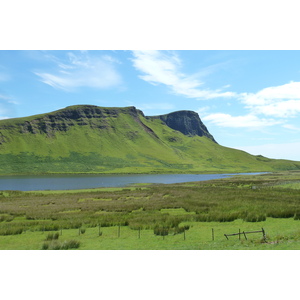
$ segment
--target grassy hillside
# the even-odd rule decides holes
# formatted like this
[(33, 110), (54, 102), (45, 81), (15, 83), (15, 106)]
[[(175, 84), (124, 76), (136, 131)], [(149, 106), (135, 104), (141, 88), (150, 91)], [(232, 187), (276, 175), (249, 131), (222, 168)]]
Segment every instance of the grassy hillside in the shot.
[(94, 106), (73, 106), (52, 113), (21, 118), (0, 121), (0, 174), (55, 173), (146, 173), (154, 172), (167, 173), (220, 172), (241, 172), (287, 170), (300, 169), (300, 162), (268, 159), (263, 157), (250, 155), (245, 152), (220, 146), (208, 137), (188, 136), (167, 126), (163, 121), (157, 118), (146, 118), (142, 113), (133, 107), (123, 108), (102, 108)]

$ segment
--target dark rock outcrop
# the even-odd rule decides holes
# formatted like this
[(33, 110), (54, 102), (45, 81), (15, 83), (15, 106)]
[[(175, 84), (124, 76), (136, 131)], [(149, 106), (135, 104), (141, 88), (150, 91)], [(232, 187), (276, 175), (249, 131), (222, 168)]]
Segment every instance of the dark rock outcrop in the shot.
[(70, 106), (60, 110), (56, 111), (43, 115), (38, 115), (33, 119), (29, 121), (26, 121), (20, 124), (20, 131), (23, 133), (30, 133), (34, 134), (43, 133), (50, 137), (54, 135), (56, 131), (61, 131), (65, 132), (69, 130), (73, 125), (89, 126), (95, 129), (104, 129), (110, 127), (110, 123), (106, 120), (109, 118), (112, 119), (118, 117), (119, 113), (127, 113), (137, 117), (138, 112), (135, 107), (119, 108), (106, 108), (100, 107), (93, 105), (77, 105), (75, 106)]
[(190, 136), (195, 136), (195, 135), (207, 137), (216, 143), (217, 143), (212, 135), (211, 135), (206, 127), (201, 120), (199, 116), (196, 112), (191, 111), (187, 111), (179, 111), (164, 115), (155, 116), (150, 118), (157, 118), (163, 121), (166, 125), (175, 130), (179, 131), (184, 134)]

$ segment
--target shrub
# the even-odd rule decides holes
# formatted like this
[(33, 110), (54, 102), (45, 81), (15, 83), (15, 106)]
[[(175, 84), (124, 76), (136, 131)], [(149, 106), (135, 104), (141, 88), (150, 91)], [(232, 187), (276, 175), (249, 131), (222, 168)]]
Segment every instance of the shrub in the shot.
[(46, 238), (45, 240), (47, 241), (56, 240), (59, 238), (59, 234), (57, 231), (56, 233), (52, 234), (54, 233), (49, 233)]
[(58, 242), (57, 240), (53, 240), (49, 243), (50, 242), (44, 242), (42, 246), (42, 250), (62, 250), (75, 249), (79, 248), (80, 244), (80, 242), (75, 240), (71, 240), (62, 242)]
[(295, 211), (292, 209), (286, 210), (288, 209), (280, 209), (276, 210), (273, 210), (267, 213), (268, 217), (277, 218), (290, 218), (295, 216)]
[(169, 228), (165, 227), (155, 227), (154, 230), (154, 234), (156, 235), (165, 236), (169, 234)]
[(70, 240), (68, 241), (64, 241), (61, 247), (61, 249), (65, 250), (70, 249), (75, 249), (79, 248), (80, 244), (80, 242), (75, 240)]
[(10, 215), (1, 215), (0, 218), (0, 222), (6, 221), (7, 222), (11, 222), (14, 218), (14, 216)]
[(196, 222), (207, 222), (211, 221), (207, 214), (198, 214), (200, 215), (196, 215), (193, 217)]
[(294, 217), (294, 220), (300, 220), (300, 212), (297, 212)]
[(174, 235), (177, 234), (183, 233), (185, 231), (189, 230), (190, 226), (188, 225), (186, 225), (182, 227), (178, 227), (174, 228)]
[(248, 215), (244, 217), (243, 220), (247, 222), (259, 222), (264, 221), (266, 220), (266, 216), (261, 214), (258, 215), (253, 213), (249, 213), (251, 214), (246, 214)]
[(21, 227), (17, 227), (15, 228), (4, 228), (0, 229), (0, 235), (6, 236), (7, 235), (14, 235), (21, 234), (23, 232), (23, 228)]
[(49, 244), (45, 242), (44, 242), (42, 246), (42, 250), (48, 250), (49, 248)]
[(57, 224), (44, 224), (46, 225), (42, 225), (39, 227), (39, 231), (55, 231), (59, 230), (59, 225)]

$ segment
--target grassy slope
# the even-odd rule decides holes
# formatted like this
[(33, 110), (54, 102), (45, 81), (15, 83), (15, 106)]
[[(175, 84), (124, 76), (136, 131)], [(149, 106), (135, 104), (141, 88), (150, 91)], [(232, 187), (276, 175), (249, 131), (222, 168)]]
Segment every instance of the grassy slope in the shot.
[[(35, 173), (58, 173), (79, 172), (102, 173), (135, 173), (164, 172), (235, 172), (270, 171), (288, 169), (300, 169), (300, 163), (281, 160), (274, 160), (252, 156), (245, 152), (221, 146), (204, 137), (195, 136), (189, 137), (164, 125), (160, 120), (148, 119), (139, 114), (138, 119), (154, 132), (145, 129), (137, 119), (124, 109), (120, 109), (118, 118), (107, 115), (105, 119), (106, 128), (101, 129), (78, 125), (76, 121), (67, 131), (57, 131), (50, 136), (45, 133), (36, 134), (20, 132), (20, 124), (47, 116), (47, 114), (25, 118), (6, 120), (0, 122), (2, 126), (0, 137), (4, 136), (6, 141), (0, 145), (0, 174)], [(103, 121), (98, 119), (87, 120), (92, 125), (103, 125)]]

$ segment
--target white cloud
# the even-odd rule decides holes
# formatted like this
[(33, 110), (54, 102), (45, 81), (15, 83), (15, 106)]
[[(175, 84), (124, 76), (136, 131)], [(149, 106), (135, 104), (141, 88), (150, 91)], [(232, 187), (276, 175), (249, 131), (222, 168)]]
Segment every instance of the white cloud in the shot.
[(69, 90), (73, 90), (79, 87), (88, 87), (100, 89), (105, 89), (120, 85), (122, 81), (121, 77), (115, 69), (113, 60), (109, 60), (107, 56), (103, 57), (90, 56), (86, 52), (80, 55), (72, 53), (68, 53), (68, 61), (66, 62), (59, 61), (56, 57), (51, 60), (57, 64), (57, 72), (35, 72), (36, 75), (40, 77), (42, 82), (58, 89)]
[(271, 103), (275, 101), (281, 101), (285, 99), (299, 99), (300, 101), (300, 82), (290, 82), (290, 83), (279, 86), (265, 88), (258, 92), (254, 94), (252, 93), (245, 93), (241, 94), (241, 96), (243, 100), (243, 102), (249, 105), (265, 105)]
[(295, 126), (291, 124), (287, 124), (283, 125), (283, 127), (289, 130), (295, 131), (299, 131), (300, 133), (300, 127)]
[(203, 116), (207, 114), (207, 111), (209, 111), (211, 107), (209, 106), (206, 106), (199, 108), (196, 112), (201, 116), (199, 117)]
[(294, 117), (299, 113), (300, 113), (300, 100), (286, 100), (288, 101), (283, 101), (270, 104), (257, 106), (252, 108), (252, 111), (256, 113), (257, 114), (263, 114), (267, 116), (271, 116), (283, 118), (287, 118)]
[(300, 111), (300, 82), (292, 82), (279, 86), (269, 87), (265, 88), (260, 91), (256, 93), (244, 93), (240, 94), (239, 98), (253, 114), (263, 114), (267, 116), (271, 116), (283, 118), (295, 117)]
[(201, 88), (204, 83), (194, 77), (196, 75), (186, 75), (180, 71), (181, 62), (177, 55), (173, 52), (149, 51), (133, 51), (133, 64), (136, 69), (145, 74), (140, 76), (140, 78), (154, 85), (163, 84), (169, 87), (173, 93), (185, 96), (189, 98), (204, 99), (203, 100), (221, 97), (232, 97), (236, 95), (234, 92), (223, 92), (220, 90), (213, 90)]
[(250, 114), (242, 116), (232, 116), (228, 114), (220, 113), (214, 113), (216, 114), (211, 114), (204, 117), (203, 116), (203, 120), (214, 124), (218, 126), (224, 127), (239, 128), (251, 128), (251, 129), (255, 128), (255, 129), (264, 127), (268, 126), (272, 126), (281, 123), (281, 121), (271, 119), (267, 119), (259, 118), (257, 116)]

